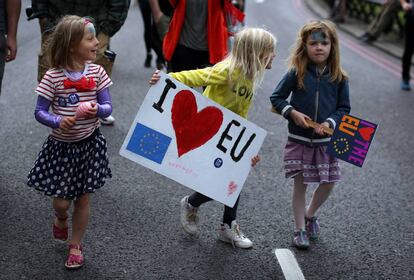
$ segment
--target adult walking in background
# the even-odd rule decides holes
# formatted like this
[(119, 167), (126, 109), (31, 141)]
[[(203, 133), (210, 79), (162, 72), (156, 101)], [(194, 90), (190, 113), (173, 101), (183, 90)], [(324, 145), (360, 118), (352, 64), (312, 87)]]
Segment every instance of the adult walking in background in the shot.
[[(50, 67), (50, 65), (45, 56), (49, 36), (59, 20), (65, 15), (75, 15), (83, 17), (90, 17), (94, 22), (99, 43), (99, 48), (94, 63), (101, 65), (109, 76), (111, 76), (113, 63), (115, 58), (115, 52), (109, 52), (110, 38), (117, 32), (125, 22), (130, 4), (130, 0), (85, 0), (79, 1), (57, 0), (32, 0), (32, 5), (33, 13), (28, 19), (38, 18), (42, 37), (41, 40), (41, 50), (39, 54), (38, 69), (38, 80), (39, 82)], [(112, 115), (106, 118), (101, 118), (101, 123), (106, 124), (113, 124), (115, 120)]]
[(17, 51), (17, 28), (20, 15), (21, 5), (21, 0), (0, 0), (0, 95), (5, 65), (5, 62), (13, 61), (16, 57)]
[(335, 22), (340, 23), (341, 23), (345, 22), (347, 11), (347, 1), (345, 0), (337, 0), (333, 1), (333, 8), (332, 13), (330, 19)]
[(164, 65), (164, 60), (162, 50), (162, 41), (159, 35), (153, 18), (150, 4), (150, 0), (138, 0), (139, 7), (142, 15), (144, 26), (144, 39), (146, 51), (146, 56), (145, 60), (144, 65), (147, 68), (151, 67), (152, 56), (151, 49), (153, 49), (157, 55), (156, 64), (157, 69), (161, 70)]
[(170, 0), (171, 5), (174, 7), (174, 13), (171, 20), (168, 31), (163, 42), (163, 48), (164, 56), (168, 63), (169, 70), (175, 72), (200, 68), (204, 66), (215, 64), (223, 59), (227, 52), (227, 41), (228, 35), (224, 15), (224, 6), (222, 0)]
[(400, 3), (399, 0), (385, 0), (381, 12), (376, 16), (374, 20), (370, 25), (367, 31), (359, 39), (365, 42), (372, 42), (376, 40), (381, 34), (385, 30), (392, 25), (393, 20), (396, 13), (400, 7)]
[(410, 81), (410, 74), (411, 60), (413, 55), (414, 49), (414, 11), (413, 6), (414, 0), (400, 0), (401, 5), (406, 14), (405, 31), (405, 44), (404, 51), (402, 59), (402, 74), (401, 89), (407, 91), (411, 90)]

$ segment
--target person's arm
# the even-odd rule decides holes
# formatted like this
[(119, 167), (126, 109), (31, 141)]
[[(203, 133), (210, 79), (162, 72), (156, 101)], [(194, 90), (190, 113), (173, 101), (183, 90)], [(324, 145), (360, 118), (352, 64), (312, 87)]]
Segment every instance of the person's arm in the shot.
[(169, 73), (173, 78), (183, 83), (188, 86), (193, 87), (203, 87), (211, 85), (227, 84), (228, 82), (227, 74), (227, 70), (221, 69), (221, 67), (209, 67), (201, 69), (184, 71), (172, 73)]
[(98, 108), (96, 115), (97, 117), (101, 118), (105, 118), (111, 115), (112, 111), (112, 105), (111, 98), (108, 87), (105, 88), (97, 92)]
[(108, 0), (107, 3), (106, 15), (105, 19), (98, 23), (99, 24), (99, 28), (102, 32), (111, 37), (119, 30), (124, 23), (126, 19), (131, 1), (129, 0)]
[(329, 123), (330, 128), (334, 129), (336, 126), (336, 124), (340, 122), (341, 117), (345, 114), (349, 114), (351, 109), (350, 105), (349, 90), (349, 85), (348, 80), (343, 80), (340, 85), (338, 89), (337, 108), (335, 112), (329, 116), (327, 120), (325, 121)]
[(149, 0), (149, 2), (151, 9), (153, 17), (155, 22), (158, 23), (163, 14), (160, 8), (158, 0)]
[(276, 87), (273, 93), (271, 94), (270, 99), (273, 109), (287, 119), (288, 119), (290, 113), (294, 108), (289, 103), (286, 99), (290, 96), (291, 93), (295, 88), (297, 84), (296, 75), (293, 70), (285, 74), (281, 80)]
[(7, 22), (8, 26), (7, 35), (7, 46), (8, 52), (5, 58), (6, 62), (12, 61), (16, 58), (17, 48), (17, 30), (21, 7), (21, 0), (7, 0), (5, 4), (6, 4)]
[(50, 113), (49, 110), (51, 103), (52, 102), (42, 96), (38, 96), (37, 102), (34, 114), (36, 120), (44, 125), (45, 125), (54, 129), (59, 128), (62, 117)]
[(412, 4), (411, 4), (404, 0), (400, 0), (400, 3), (403, 10), (407, 12), (412, 10)]

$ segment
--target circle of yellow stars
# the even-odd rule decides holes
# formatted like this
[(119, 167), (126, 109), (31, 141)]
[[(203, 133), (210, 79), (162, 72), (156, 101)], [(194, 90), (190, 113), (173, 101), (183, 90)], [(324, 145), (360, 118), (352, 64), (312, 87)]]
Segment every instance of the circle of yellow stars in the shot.
[[(345, 138), (339, 138), (333, 142), (335, 151), (337, 154), (341, 155), (349, 151), (349, 143), (347, 139)], [(343, 143), (343, 147), (341, 148), (337, 146), (342, 143)]]
[[(151, 155), (159, 150), (160, 147), (159, 146), (160, 143), (159, 138), (155, 133), (148, 133), (144, 135), (143, 136), (140, 140), (139, 146), (142, 152), (145, 154)], [(148, 144), (152, 144), (153, 146), (152, 150), (148, 150), (144, 147), (145, 145), (148, 146)], [(145, 139), (148, 138), (150, 139)]]

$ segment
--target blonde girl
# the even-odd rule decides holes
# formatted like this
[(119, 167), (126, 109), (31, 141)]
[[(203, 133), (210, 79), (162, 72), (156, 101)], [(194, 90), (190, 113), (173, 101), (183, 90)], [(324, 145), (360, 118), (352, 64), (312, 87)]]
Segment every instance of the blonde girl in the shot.
[[(270, 69), (272, 65), (272, 61), (275, 56), (276, 39), (272, 34), (265, 30), (258, 28), (246, 28), (236, 34), (234, 44), (230, 53), (224, 60), (211, 67), (196, 70), (168, 73), (175, 79), (191, 87), (206, 87), (203, 95), (209, 98), (246, 119), (256, 91), (262, 81), (265, 69)], [(238, 198), (233, 208), (225, 206), (223, 220), (219, 232), (219, 239), (240, 248), (249, 248), (253, 245), (252, 241), (243, 234), (240, 230), (236, 219), (237, 209), (239, 200)], [(184, 230), (190, 234), (197, 234), (197, 215), (198, 207), (212, 199), (196, 192), (189, 196), (185, 196), (181, 201), (181, 211), (180, 220)], [(155, 84), (159, 79), (158, 70), (153, 74), (150, 84)], [(259, 155), (252, 158), (253, 167), (260, 159)]]
[[(89, 216), (89, 194), (103, 186), (107, 177), (112, 176), (108, 163), (106, 140), (99, 130), (99, 118), (109, 116), (112, 110), (111, 100), (108, 87), (113, 84), (101, 66), (89, 63), (95, 59), (99, 43), (96, 37), (94, 25), (87, 19), (76, 16), (65, 16), (59, 23), (51, 36), (49, 44), (49, 57), (52, 68), (47, 71), (35, 91), (38, 96), (35, 112), (36, 120), (52, 129), (51, 133), (45, 142), (28, 176), (28, 186), (42, 192), (46, 195), (53, 197), (53, 205), (55, 217), (52, 227), (53, 238), (57, 241), (64, 242), (68, 241), (69, 252), (65, 267), (69, 269), (81, 268), (84, 263), (83, 251), (81, 243), (87, 227)], [(72, 232), (70, 240), (68, 234), (68, 211), (73, 201), (74, 207), (72, 219)]]
[[(295, 224), (293, 243), (296, 247), (305, 249), (310, 246), (309, 239), (317, 239), (319, 235), (319, 224), (315, 213), (326, 200), (330, 194), (335, 182), (339, 181), (341, 173), (337, 160), (326, 153), (326, 147), (331, 139), (324, 133), (323, 126), (333, 128), (338, 122), (342, 114), (350, 112), (348, 77), (341, 67), (340, 62), (338, 38), (334, 24), (328, 21), (311, 21), (303, 26), (298, 33), (296, 44), (289, 59), (289, 69), (277, 86), (270, 98), (273, 108), (288, 120), (288, 139), (284, 153), (285, 174), (287, 178), (294, 178), (294, 185), (292, 202)], [(305, 197), (307, 184), (318, 184), (307, 209), (305, 209)], [(320, 124), (317, 128), (313, 129), (308, 126), (307, 120), (312, 120)], [(287, 100), (291, 94), (291, 100)]]

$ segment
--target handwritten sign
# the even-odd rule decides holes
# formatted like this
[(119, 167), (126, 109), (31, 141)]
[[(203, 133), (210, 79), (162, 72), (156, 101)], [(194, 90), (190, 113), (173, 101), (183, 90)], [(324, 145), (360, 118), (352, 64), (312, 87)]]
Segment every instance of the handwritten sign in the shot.
[(161, 79), (155, 85), (151, 86), (136, 116), (120, 150), (121, 155), (131, 160), (180, 183), (215, 200), (232, 207), (238, 197), (251, 168), (251, 158), (257, 155), (266, 135), (266, 131), (236, 114), (205, 97), (196, 91), (180, 83), (164, 73), (160, 73)]
[(350, 115), (343, 115), (340, 123), (336, 126), (327, 149), (328, 154), (357, 166), (362, 167), (366, 157), (377, 128), (376, 124), (372, 123)]

